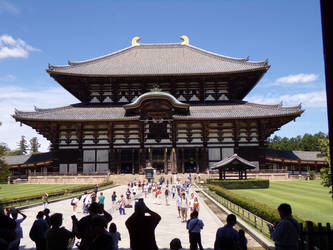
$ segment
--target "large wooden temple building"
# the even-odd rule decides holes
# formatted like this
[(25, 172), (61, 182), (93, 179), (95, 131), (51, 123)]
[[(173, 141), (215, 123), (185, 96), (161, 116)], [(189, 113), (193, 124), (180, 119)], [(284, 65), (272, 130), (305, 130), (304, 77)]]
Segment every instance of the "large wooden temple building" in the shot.
[(249, 161), (258, 168), (264, 167), (265, 161), (264, 151), (266, 138), (283, 125), (301, 115), (303, 111), (300, 106), (284, 107), (280, 104), (274, 105), (265, 105), (246, 102), (242, 99), (248, 94), (270, 67), (267, 61), (253, 62), (245, 58), (232, 58), (213, 53), (190, 45), (186, 36), (182, 36), (183, 42), (174, 44), (138, 44), (139, 37), (134, 38), (130, 47), (101, 57), (79, 62), (69, 62), (67, 66), (57, 66), (49, 65), (47, 72), (64, 88), (81, 101), (79, 103), (64, 107), (45, 109), (36, 108), (34, 112), (15, 111), (14, 118), (18, 121), (32, 127), (52, 143), (53, 164), (43, 171), (63, 174), (90, 173), (143, 173), (146, 166), (150, 165), (158, 171), (168, 173), (204, 172), (216, 162), (235, 154)]

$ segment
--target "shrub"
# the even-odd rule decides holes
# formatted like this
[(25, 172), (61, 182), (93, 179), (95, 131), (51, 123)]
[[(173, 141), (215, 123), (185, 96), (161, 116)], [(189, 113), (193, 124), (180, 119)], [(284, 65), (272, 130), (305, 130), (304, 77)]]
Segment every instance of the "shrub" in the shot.
[[(8, 198), (4, 198), (0, 199), (0, 205), (5, 206), (10, 206), (11, 204), (18, 203), (35, 200), (40, 200), (44, 192), (40, 192), (42, 193), (38, 193), (29, 195), (12, 197)], [(87, 185), (82, 185), (75, 187), (68, 188), (55, 191), (48, 192), (48, 198), (53, 198), (61, 196), (67, 194), (67, 189), (69, 194), (84, 191), (94, 190), (95, 184), (85, 184)], [(110, 181), (108, 182), (101, 183), (100, 182), (99, 187), (110, 185), (114, 182)]]
[(269, 180), (262, 179), (258, 179), (238, 180), (222, 180), (212, 179), (208, 179), (207, 182), (208, 184), (212, 184), (220, 186), (227, 189), (256, 189), (269, 188)]
[(311, 170), (310, 172), (309, 170), (309, 180), (314, 180), (316, 176), (315, 175), (315, 171)]
[[(256, 200), (252, 199), (233, 193), (230, 191), (224, 188), (217, 185), (208, 185), (209, 189), (214, 192), (220, 196), (224, 197), (225, 199), (229, 200), (247, 210), (269, 222), (274, 224), (275, 223), (281, 220), (278, 212), (277, 209), (273, 209), (268, 206), (265, 204), (256, 201)], [(301, 223), (305, 222), (304, 221), (296, 217), (297, 220)]]

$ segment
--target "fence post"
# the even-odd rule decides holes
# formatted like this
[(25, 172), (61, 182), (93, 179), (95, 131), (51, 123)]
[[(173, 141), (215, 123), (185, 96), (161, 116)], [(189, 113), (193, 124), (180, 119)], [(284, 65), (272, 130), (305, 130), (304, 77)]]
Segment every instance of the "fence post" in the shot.
[(314, 233), (313, 226), (313, 222), (311, 221), (306, 221), (306, 238), (305, 236), (307, 243), (307, 249), (312, 249), (314, 248), (313, 239)]
[(326, 224), (327, 240), (327, 249), (332, 249), (333, 247), (333, 233), (332, 233), (333, 231), (331, 230), (330, 223), (328, 223)]

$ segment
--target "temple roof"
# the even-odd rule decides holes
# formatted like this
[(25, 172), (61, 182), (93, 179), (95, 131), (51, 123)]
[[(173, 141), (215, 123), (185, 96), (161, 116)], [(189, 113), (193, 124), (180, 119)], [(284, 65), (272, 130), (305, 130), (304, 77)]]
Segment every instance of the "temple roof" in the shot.
[(319, 161), (326, 162), (326, 160), (325, 158), (320, 156), (320, 152), (318, 151), (294, 151), (280, 150), (276, 150), (267, 148), (266, 150), (265, 148), (265, 156), (267, 157), (283, 159), (295, 160), (308, 161)]
[(186, 75), (209, 74), (216, 74), (237, 72), (262, 71), (266, 71), (269, 67), (267, 60), (256, 62), (248, 61), (248, 58), (232, 58), (214, 53), (186, 44), (174, 43), (176, 44), (141, 44), (136, 46), (132, 46), (107, 55), (89, 60), (77, 62), (68, 62), (69, 65), (63, 66), (59, 66), (49, 65), (47, 72), (51, 74), (89, 76), (144, 76), (167, 75)]
[(7, 164), (11, 166), (18, 165), (33, 164), (42, 162), (51, 161), (53, 160), (53, 155), (51, 152), (47, 152), (45, 153), (38, 153), (26, 155), (25, 155), (5, 156), (1, 157)]
[[(208, 119), (236, 119), (261, 118), (287, 116), (299, 116), (303, 111), (300, 105), (292, 107), (284, 107), (280, 104), (274, 105), (270, 105), (256, 104), (242, 101), (240, 102), (228, 103), (216, 105), (204, 105), (190, 106), (190, 110), (189, 115), (173, 115), (174, 119)], [(18, 121), (28, 120), (35, 121), (98, 121), (129, 120), (138, 119), (140, 116), (133, 116), (129, 117), (125, 116), (125, 109), (122, 107), (98, 106), (92, 106), (80, 104), (74, 104), (67, 106), (58, 108), (44, 109), (35, 108), (35, 111), (27, 112), (16, 110), (13, 116)]]
[(247, 169), (255, 169), (256, 167), (255, 165), (248, 161), (240, 157), (236, 154), (233, 155), (222, 160), (213, 164), (212, 169), (216, 169), (223, 168), (221, 169), (227, 168), (231, 168), (229, 167), (235, 168), (239, 168), (237, 167), (241, 166)]

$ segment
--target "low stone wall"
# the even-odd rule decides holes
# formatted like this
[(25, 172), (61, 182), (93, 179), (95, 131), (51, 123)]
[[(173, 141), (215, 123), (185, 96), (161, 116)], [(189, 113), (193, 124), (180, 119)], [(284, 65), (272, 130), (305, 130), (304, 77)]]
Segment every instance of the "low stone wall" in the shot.
[[(118, 175), (87, 175), (65, 176), (29, 176), (26, 183), (31, 184), (95, 184), (104, 182), (108, 180), (113, 181), (113, 183), (121, 185), (126, 184), (130, 181), (137, 180), (137, 181), (142, 180), (141, 181), (145, 180), (145, 175), (134, 174), (120, 174)], [(288, 180), (288, 173), (249, 173), (247, 178), (268, 179), (271, 181), (278, 180)], [(186, 180), (188, 174), (178, 174), (174, 175), (170, 174), (167, 175), (163, 174), (159, 174), (154, 176), (154, 180), (158, 181), (161, 176), (164, 176), (166, 182), (168, 180), (170, 184), (172, 178), (172, 183), (175, 183), (176, 179)], [(209, 178), (218, 178), (218, 174), (200, 174), (200, 179), (203, 181)], [(196, 174), (192, 174), (192, 182), (197, 175)]]
[(101, 183), (107, 181), (107, 175), (79, 175), (75, 176), (29, 176), (28, 179), (27, 184), (94, 184)]

